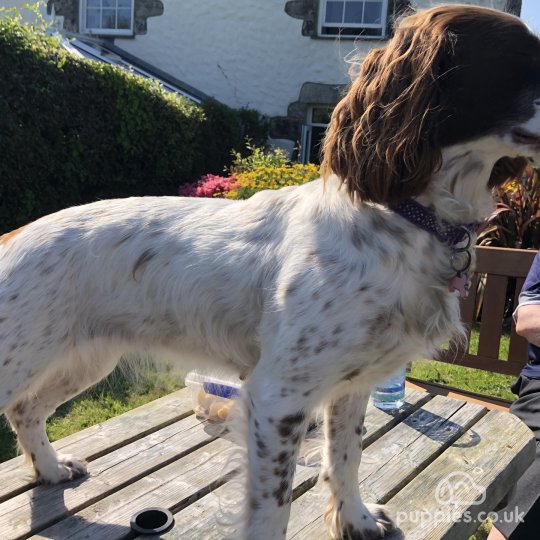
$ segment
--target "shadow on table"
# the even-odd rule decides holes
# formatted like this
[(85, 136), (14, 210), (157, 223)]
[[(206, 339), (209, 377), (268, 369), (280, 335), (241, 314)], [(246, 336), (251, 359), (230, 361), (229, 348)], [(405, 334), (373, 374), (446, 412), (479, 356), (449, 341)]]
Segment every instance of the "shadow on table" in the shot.
[[(49, 538), (53, 540), (72, 538), (77, 539), (82, 537), (99, 539), (114, 538), (124, 538), (133, 536), (128, 519), (125, 526), (91, 521), (79, 516), (70, 515), (79, 510), (75, 507), (68, 510), (65, 503), (65, 492), (75, 489), (89, 478), (85, 477), (66, 484), (52, 486), (48, 485), (38, 485), (28, 492), (31, 498), (31, 528), (34, 534), (39, 531), (40, 538)], [(47, 532), (48, 528), (69, 517), (68, 520)], [(81, 501), (81, 506), (88, 504), (88, 499)]]
[[(473, 430), (465, 430), (463, 425), (452, 421), (451, 418), (445, 418), (424, 409), (419, 410), (403, 419), (401, 423), (410, 427), (420, 432), (425, 436), (438, 442), (445, 442), (454, 437), (458, 437), (462, 439), (459, 443), (457, 441), (452, 444), (457, 447), (473, 447), (478, 445), (481, 439), (479, 435)], [(382, 411), (393, 417), (396, 413), (395, 412), (387, 411)]]

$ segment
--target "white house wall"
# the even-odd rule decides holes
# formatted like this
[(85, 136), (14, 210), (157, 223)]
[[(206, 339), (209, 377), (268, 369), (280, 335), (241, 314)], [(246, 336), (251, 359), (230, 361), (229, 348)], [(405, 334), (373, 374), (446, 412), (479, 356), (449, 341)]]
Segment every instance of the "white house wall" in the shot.
[(506, 4), (506, 0), (475, 0), (473, 1), (463, 0), (456, 2), (450, 2), (446, 0), (415, 0), (411, 2), (414, 7), (419, 8), (425, 8), (443, 4), (455, 3), (473, 5), (492, 8), (502, 10), (504, 10)]
[[(164, 16), (148, 19), (148, 33), (132, 40), (116, 39), (116, 45), (165, 71), (209, 95), (233, 107), (250, 106), (270, 116), (286, 115), (288, 104), (297, 100), (303, 82), (332, 83), (344, 83), (348, 81), (347, 66), (343, 58), (353, 50), (352, 41), (315, 40), (301, 35), (302, 21), (288, 16), (284, 10), (285, 1), (277, 0), (164, 0)], [(381, 42), (360, 42), (360, 48), (365, 51)]]
[[(297, 100), (303, 83), (343, 84), (349, 82), (348, 67), (345, 59), (356, 48), (352, 40), (312, 39), (301, 34), (302, 21), (288, 16), (284, 10), (285, 2), (281, 0), (164, 0), (164, 16), (148, 18), (148, 33), (131, 39), (116, 39), (116, 45), (209, 95), (233, 107), (250, 106), (269, 116), (286, 116), (288, 104)], [(361, 55), (367, 53), (371, 48), (383, 45), (379, 40), (358, 40), (356, 46)], [(480, 0), (472, 3), (503, 9), (506, 0)], [(417, 7), (426, 7), (438, 2), (418, 0)]]

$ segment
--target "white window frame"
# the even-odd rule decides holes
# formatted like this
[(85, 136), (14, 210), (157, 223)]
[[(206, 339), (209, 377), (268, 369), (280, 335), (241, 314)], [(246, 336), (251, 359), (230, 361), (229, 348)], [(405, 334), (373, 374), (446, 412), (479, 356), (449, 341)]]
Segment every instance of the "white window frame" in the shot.
[[(93, 35), (128, 36), (134, 36), (134, 0), (131, 0), (131, 14), (130, 29), (115, 29), (93, 28), (88, 28), (86, 23), (87, 15), (87, 0), (80, 0), (79, 9), (80, 33)], [(114, 8), (118, 10), (118, 7)]]
[[(325, 21), (326, 13), (326, 8), (327, 2), (333, 0), (321, 0), (320, 5), (318, 21), (318, 33), (319, 37), (331, 38), (335, 39), (337, 36), (333, 34), (324, 33), (324, 28), (358, 29), (359, 31), (363, 29), (381, 29), (381, 35), (344, 35), (338, 35), (342, 39), (346, 38), (357, 39), (383, 39), (386, 37), (388, 13), (388, 0), (366, 0), (369, 1), (376, 1), (382, 3), (381, 20), (381, 24), (359, 23), (328, 23)], [(341, 0), (346, 2), (348, 0)]]
[(308, 163), (311, 156), (312, 128), (317, 127), (328, 128), (326, 127), (330, 124), (313, 122), (313, 110), (319, 108), (332, 109), (333, 107), (329, 105), (317, 104), (318, 105), (313, 105), (308, 108), (306, 118), (306, 123), (302, 125), (301, 138), (301, 161), (304, 165)]

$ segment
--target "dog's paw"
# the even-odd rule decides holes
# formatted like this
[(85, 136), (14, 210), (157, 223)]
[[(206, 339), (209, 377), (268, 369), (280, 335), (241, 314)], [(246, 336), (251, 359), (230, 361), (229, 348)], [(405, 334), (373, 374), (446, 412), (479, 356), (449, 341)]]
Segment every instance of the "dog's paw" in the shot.
[(56, 461), (39, 468), (35, 464), (35, 469), (37, 480), (46, 484), (56, 484), (76, 479), (81, 477), (87, 474), (86, 462), (72, 456), (58, 454)]
[(384, 537), (395, 529), (395, 525), (386, 507), (381, 505), (364, 505), (360, 500), (353, 504), (348, 504), (343, 501), (330, 500), (325, 515), (325, 519), (329, 527), (331, 537), (337, 540), (376, 540)]

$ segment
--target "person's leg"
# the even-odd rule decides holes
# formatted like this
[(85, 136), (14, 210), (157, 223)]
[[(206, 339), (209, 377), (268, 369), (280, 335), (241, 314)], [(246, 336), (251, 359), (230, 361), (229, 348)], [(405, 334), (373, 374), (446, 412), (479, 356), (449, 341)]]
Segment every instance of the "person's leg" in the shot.
[(540, 523), (540, 380), (520, 376), (511, 390), (519, 396), (511, 407), (509, 411), (517, 416), (534, 432), (537, 443), (537, 448), (535, 461), (517, 482), (515, 491), (504, 508), (496, 512), (495, 524), (487, 540), (535, 540), (539, 539)]

